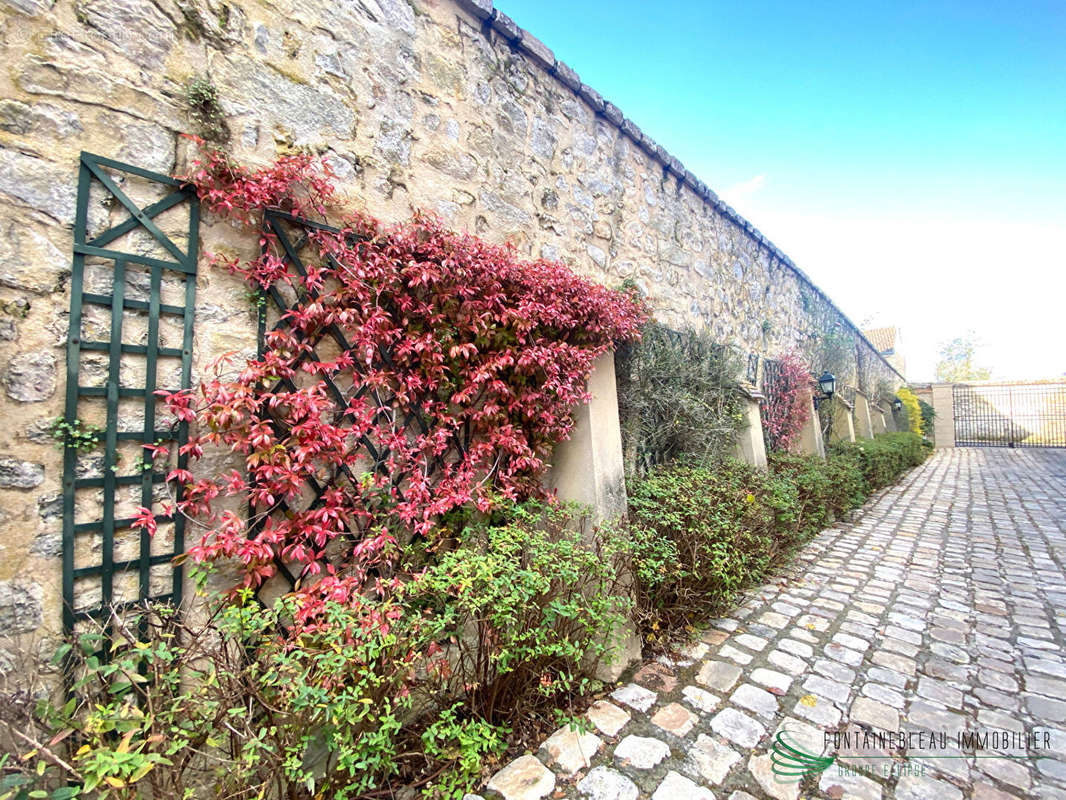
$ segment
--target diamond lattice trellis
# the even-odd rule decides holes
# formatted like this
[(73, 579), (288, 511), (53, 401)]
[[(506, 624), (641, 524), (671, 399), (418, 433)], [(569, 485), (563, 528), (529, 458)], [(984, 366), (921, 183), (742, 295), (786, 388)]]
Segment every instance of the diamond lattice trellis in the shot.
[[(321, 329), (309, 343), (301, 333), (290, 326), (286, 315), (322, 298), (322, 292), (307, 289), (303, 280), (308, 276), (307, 264), (322, 258), (310, 235), (316, 230), (337, 234), (338, 228), (272, 209), (264, 213), (264, 248), (273, 243), (291, 281), (282, 277), (276, 280), (263, 292), (259, 308), (259, 357), (264, 353), (269, 331), (289, 328), (310, 347), (296, 359), (295, 365), (304, 368), (352, 350), (352, 343), (340, 325), (333, 324)], [(405, 404), (407, 410), (402, 410), (395, 393), (374, 391), (362, 378), (368, 368), (358, 364), (338, 375), (325, 374), (311, 366), (301, 387), (291, 379), (280, 379), (268, 392), (293, 392), (313, 381), (321, 382), (335, 404), (329, 423), (344, 427), (349, 425), (345, 412), (351, 400), (363, 398), (376, 407), (375, 422), (385, 421), (391, 426), (395, 419), (408, 437), (429, 435), (433, 424), (419, 409), (424, 407), (417, 396)], [(363, 480), (365, 475), (377, 473), (387, 478), (391, 475), (387, 465), (392, 454), (388, 446), (370, 434), (353, 435), (356, 469), (349, 466), (333, 466), (327, 471), (308, 479), (297, 510), (306, 511), (320, 506), (329, 487), (343, 487)], [(431, 477), (449, 464), (460, 460), (470, 446), (471, 432), (467, 425), (449, 432), (447, 449), (428, 461), (425, 472)], [(264, 587), (262, 595), (271, 595), (294, 588), (302, 578), (296, 565), (275, 557), (277, 576)], [(272, 516), (289, 514), (295, 504), (281, 500), (266, 513), (250, 511), (249, 537), (259, 534)], [(367, 535), (366, 527), (351, 525), (340, 549), (351, 546)], [(392, 365), (392, 358), (387, 346), (378, 346), (371, 366)], [(394, 478), (391, 487), (402, 501), (405, 486)], [(283, 424), (277, 417), (271, 421), (277, 434), (284, 435)], [(336, 269), (337, 263), (327, 256), (328, 265)], [(358, 247), (358, 239), (353, 236), (350, 245)]]

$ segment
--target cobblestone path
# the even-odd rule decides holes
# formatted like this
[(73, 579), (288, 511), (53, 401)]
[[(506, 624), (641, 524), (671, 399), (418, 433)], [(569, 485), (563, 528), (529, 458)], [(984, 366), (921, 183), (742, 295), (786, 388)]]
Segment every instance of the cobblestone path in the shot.
[[(826, 531), (806, 546), (785, 573), (749, 594), (731, 616), (710, 621), (700, 640), (683, 648), (681, 658), (650, 662), (591, 708), (592, 733), (558, 731), (535, 754), (518, 758), (490, 779), (485, 795), (517, 800), (567, 797), (600, 800), (738, 800), (811, 797), (916, 800), (1002, 800), (1006, 798), (1066, 798), (1066, 451), (984, 449), (942, 450), (895, 487), (872, 499), (854, 521)], [(782, 729), (811, 754), (836, 756), (835, 763), (797, 783), (775, 782), (770, 749)], [(959, 741), (963, 733), (987, 737), (987, 741)]]

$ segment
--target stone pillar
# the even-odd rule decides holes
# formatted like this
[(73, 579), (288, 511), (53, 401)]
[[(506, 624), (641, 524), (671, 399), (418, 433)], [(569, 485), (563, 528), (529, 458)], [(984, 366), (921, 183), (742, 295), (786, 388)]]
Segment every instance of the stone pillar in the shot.
[(591, 399), (588, 403), (574, 410), (575, 423), (569, 439), (558, 444), (555, 448), (547, 481), (549, 488), (554, 489), (561, 500), (574, 501), (593, 508), (596, 522), (621, 516), (626, 510), (624, 470), (613, 353), (606, 353), (595, 362), (588, 384)]
[(936, 449), (955, 447), (955, 430), (953, 400), (953, 384), (947, 383), (932, 384), (932, 404), (935, 412), (933, 436)]
[(845, 441), (855, 442), (855, 434), (852, 405), (837, 394), (833, 396), (831, 407), (832, 421), (830, 432), (830, 442)]
[(855, 397), (855, 401), (853, 411), (854, 429), (855, 435), (859, 438), (872, 438), (874, 433), (873, 428), (870, 409), (868, 400), (864, 393), (857, 391)]
[[(574, 410), (575, 423), (569, 439), (558, 444), (555, 448), (546, 482), (549, 488), (555, 490), (559, 499), (577, 502), (592, 508), (594, 522), (614, 519), (625, 513), (627, 505), (622, 444), (613, 353), (607, 352), (595, 362), (588, 383), (590, 402)], [(641, 642), (634, 623), (630, 621), (613, 636), (614, 660), (598, 662), (595, 675), (605, 682), (615, 682), (625, 670), (641, 658)]]
[(813, 397), (807, 401), (810, 405), (810, 414), (800, 433), (797, 445), (798, 453), (806, 455), (815, 455), (825, 458), (825, 449), (819, 415), (814, 406)]
[(879, 406), (874, 405), (871, 411), (871, 418), (874, 434), (883, 433), (887, 431), (886, 415), (883, 409)]
[(762, 470), (766, 470), (768, 466), (758, 398), (750, 394), (745, 394), (741, 402), (742, 406), (741, 412), (746, 419), (746, 426), (738, 433), (735, 452), (737, 458)]

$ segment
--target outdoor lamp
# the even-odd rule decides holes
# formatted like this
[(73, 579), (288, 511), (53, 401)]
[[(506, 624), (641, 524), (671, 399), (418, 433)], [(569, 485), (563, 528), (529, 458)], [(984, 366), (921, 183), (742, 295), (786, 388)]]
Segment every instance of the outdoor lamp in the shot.
[(902, 402), (900, 398), (896, 397), (893, 402), (893, 407), (896, 412), (902, 411)]
[(835, 392), (835, 376), (826, 370), (818, 380), (818, 384), (821, 391), (827, 398), (831, 398)]

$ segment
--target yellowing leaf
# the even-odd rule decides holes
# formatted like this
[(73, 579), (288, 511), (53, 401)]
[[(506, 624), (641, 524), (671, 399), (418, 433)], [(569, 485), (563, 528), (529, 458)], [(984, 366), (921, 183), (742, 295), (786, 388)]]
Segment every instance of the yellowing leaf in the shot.
[(144, 777), (155, 765), (151, 762), (147, 762), (137, 769), (129, 779), (129, 783), (134, 783)]
[(116, 752), (122, 754), (128, 753), (130, 750), (130, 743), (135, 731), (130, 729), (122, 739), (116, 748)]
[(811, 694), (808, 694), (803, 696), (800, 700), (802, 704), (808, 707), (813, 707), (817, 705), (817, 700), (815, 696)]

